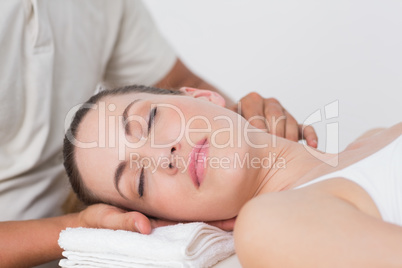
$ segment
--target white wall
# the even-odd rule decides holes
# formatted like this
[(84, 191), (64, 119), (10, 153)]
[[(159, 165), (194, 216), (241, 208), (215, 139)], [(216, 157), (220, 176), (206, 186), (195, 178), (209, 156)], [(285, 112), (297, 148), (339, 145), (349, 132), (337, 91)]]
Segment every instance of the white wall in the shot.
[[(390, 126), (402, 120), (402, 1), (398, 0), (311, 1), (289, 0), (207, 0), (199, 1), (177, 0), (145, 0), (162, 32), (170, 42), (184, 61), (191, 69), (229, 94), (236, 100), (251, 91), (256, 91), (266, 97), (274, 96), (301, 122), (305, 121), (311, 114), (320, 109), (324, 120), (313, 125), (319, 134), (319, 149), (326, 150), (326, 126), (327, 122), (338, 123), (339, 129), (339, 149), (343, 149), (349, 143), (369, 128)], [(335, 100), (339, 101), (339, 116), (325, 121), (324, 107)]]

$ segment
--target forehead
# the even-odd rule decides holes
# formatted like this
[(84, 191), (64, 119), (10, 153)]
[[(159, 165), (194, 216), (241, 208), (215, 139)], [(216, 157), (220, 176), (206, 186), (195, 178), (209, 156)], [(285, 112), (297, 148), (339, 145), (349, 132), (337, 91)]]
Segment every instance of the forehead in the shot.
[(107, 96), (101, 99), (95, 104), (93, 104), (88, 107), (88, 111), (80, 123), (76, 135), (78, 140), (86, 143), (89, 142), (96, 141), (98, 137), (97, 133), (105, 127), (105, 123), (111, 119), (110, 115), (111, 116), (120, 116), (129, 103), (142, 97), (144, 97), (139, 94), (123, 94), (125, 95)]

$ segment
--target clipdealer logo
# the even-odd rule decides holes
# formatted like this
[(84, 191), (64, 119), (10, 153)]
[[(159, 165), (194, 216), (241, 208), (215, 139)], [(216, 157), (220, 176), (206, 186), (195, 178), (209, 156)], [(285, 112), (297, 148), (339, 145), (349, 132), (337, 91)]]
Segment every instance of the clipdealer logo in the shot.
[[(312, 155), (323, 162), (335, 168), (339, 163), (339, 122), (335, 119), (339, 118), (339, 102), (340, 101), (336, 100), (326, 105), (325, 105), (323, 109), (319, 109), (312, 113), (303, 123), (304, 126), (320, 123), (325, 123), (325, 127), (326, 133), (325, 139), (320, 139), (321, 142), (325, 142), (325, 149), (323, 153), (310, 147), (304, 144), (305, 149)], [(333, 157), (324, 157), (324, 153), (331, 153)]]

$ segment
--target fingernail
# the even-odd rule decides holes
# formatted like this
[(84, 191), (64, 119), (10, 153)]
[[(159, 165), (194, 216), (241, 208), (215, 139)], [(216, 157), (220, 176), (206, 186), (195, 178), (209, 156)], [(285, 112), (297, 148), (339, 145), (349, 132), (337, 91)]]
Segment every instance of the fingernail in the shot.
[(317, 139), (316, 141), (315, 139), (311, 141), (312, 144), (310, 145), (316, 147), (318, 144)]
[(136, 221), (134, 224), (136, 228), (139, 233), (142, 233), (141, 229), (140, 229), (138, 224)]

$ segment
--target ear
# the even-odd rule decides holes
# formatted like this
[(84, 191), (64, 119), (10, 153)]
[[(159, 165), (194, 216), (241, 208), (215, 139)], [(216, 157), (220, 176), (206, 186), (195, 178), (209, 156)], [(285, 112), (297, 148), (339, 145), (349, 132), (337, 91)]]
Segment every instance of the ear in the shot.
[(183, 87), (179, 89), (179, 90), (185, 94), (187, 96), (191, 96), (191, 97), (203, 99), (211, 102), (215, 104), (220, 106), (225, 107), (226, 103), (224, 98), (218, 93), (214, 91), (208, 90), (199, 89), (187, 87)]

